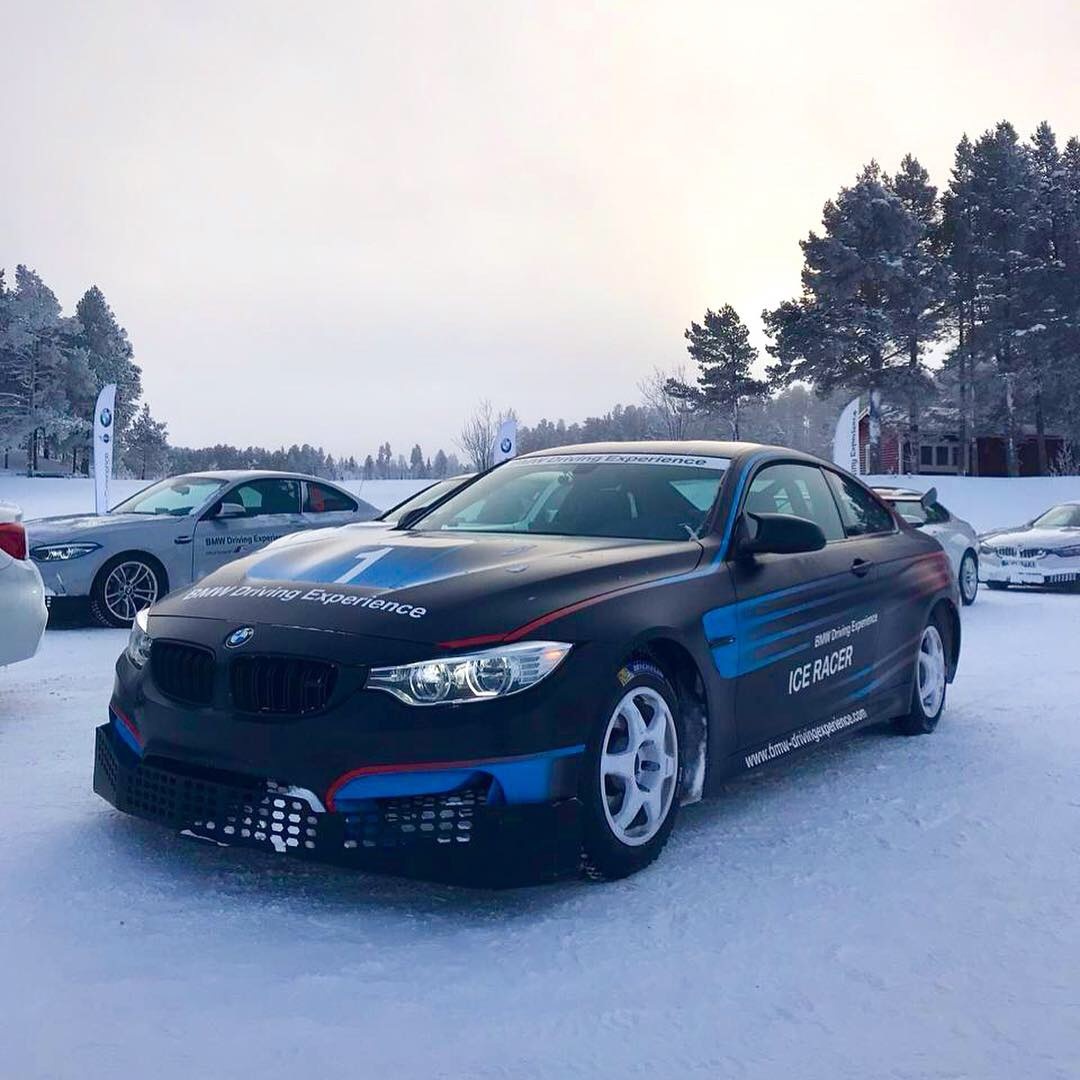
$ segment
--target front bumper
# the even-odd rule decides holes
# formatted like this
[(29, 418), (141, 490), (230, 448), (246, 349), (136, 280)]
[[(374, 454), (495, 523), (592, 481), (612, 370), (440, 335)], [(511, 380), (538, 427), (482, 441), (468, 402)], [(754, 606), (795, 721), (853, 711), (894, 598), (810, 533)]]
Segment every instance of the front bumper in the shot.
[(1061, 557), (1052, 553), (1034, 558), (996, 556), (985, 552), (980, 552), (980, 579), (984, 582), (1001, 582), (1018, 585), (1054, 585), (1074, 583), (1080, 581), (1080, 557)]
[(222, 846), (234, 846), (365, 870), (463, 884), (501, 887), (549, 881), (577, 873), (580, 863), (580, 805), (575, 797), (521, 805), (491, 805), (488, 786), (481, 780), (450, 792), (368, 799), (340, 812), (327, 811), (316, 794), (274, 780), (201, 767), (166, 758), (140, 756), (113, 721), (96, 729), (94, 791), (121, 811), (173, 828), (188, 836)]

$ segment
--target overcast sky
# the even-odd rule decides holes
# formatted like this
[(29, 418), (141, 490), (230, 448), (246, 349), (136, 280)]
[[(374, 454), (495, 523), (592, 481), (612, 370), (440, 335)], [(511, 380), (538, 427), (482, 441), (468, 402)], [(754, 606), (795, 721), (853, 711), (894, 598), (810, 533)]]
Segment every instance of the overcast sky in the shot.
[(1080, 5), (1073, 0), (812, 3), (345, 3), (33, 3), (0, 0), (4, 102), (0, 112), (0, 265), (35, 266), (69, 311), (88, 284), (99, 284), (134, 341), (147, 399), (177, 444), (320, 442), (333, 453), (363, 455), (388, 438), (397, 453), (419, 439), (427, 452), (450, 445), (477, 398), (516, 408), (525, 423), (545, 415), (577, 419), (638, 398), (637, 383), (651, 368), (683, 359), (682, 329), (708, 307), (732, 302), (760, 338), (760, 310), (798, 292), (800, 239), (819, 222), (822, 203), (874, 156), (889, 170), (911, 149), (943, 184), (957, 139), (1009, 117), (1026, 136), (1045, 117), (1061, 138), (1080, 131)]

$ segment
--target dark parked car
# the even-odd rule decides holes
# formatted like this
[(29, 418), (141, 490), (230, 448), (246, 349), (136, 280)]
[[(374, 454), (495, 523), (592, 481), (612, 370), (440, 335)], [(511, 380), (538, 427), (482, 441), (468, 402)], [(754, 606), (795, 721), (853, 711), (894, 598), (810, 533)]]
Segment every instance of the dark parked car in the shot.
[(682, 804), (696, 800), (732, 776), (791, 756), (875, 721), (894, 720), (906, 734), (930, 733), (938, 723), (960, 651), (957, 580), (939, 543), (901, 520), (859, 481), (824, 462), (781, 448), (735, 443), (690, 442), (585, 445), (527, 455), (494, 468), (402, 530), (371, 533), (349, 526), (248, 556), (140, 614), (118, 667), (108, 722), (98, 729), (95, 789), (115, 806), (207, 840), (410, 874), (510, 882), (577, 872), (613, 878), (637, 871), (657, 858)]

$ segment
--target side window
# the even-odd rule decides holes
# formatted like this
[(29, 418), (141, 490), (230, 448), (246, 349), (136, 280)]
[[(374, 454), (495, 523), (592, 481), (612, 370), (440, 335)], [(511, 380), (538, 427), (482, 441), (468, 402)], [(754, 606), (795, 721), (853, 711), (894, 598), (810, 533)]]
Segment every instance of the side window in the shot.
[(305, 494), (303, 510), (307, 513), (352, 512), (358, 508), (356, 502), (337, 490), (324, 485), (308, 481), (305, 485)]
[(297, 513), (300, 506), (298, 481), (281, 478), (269, 478), (245, 482), (227, 494), (224, 501), (243, 504), (247, 517), (275, 514), (284, 514)]
[(951, 516), (945, 507), (939, 503), (935, 502), (926, 507), (926, 521), (932, 524), (939, 524), (948, 522)]
[(835, 501), (821, 472), (816, 466), (791, 463), (764, 466), (754, 477), (744, 502), (744, 510), (753, 513), (771, 513), (800, 517), (812, 521), (821, 528), (828, 542), (845, 538), (845, 531)]
[(827, 475), (835, 493), (846, 533), (850, 537), (881, 533), (892, 532), (895, 527), (893, 519), (885, 507), (857, 483), (830, 471)]

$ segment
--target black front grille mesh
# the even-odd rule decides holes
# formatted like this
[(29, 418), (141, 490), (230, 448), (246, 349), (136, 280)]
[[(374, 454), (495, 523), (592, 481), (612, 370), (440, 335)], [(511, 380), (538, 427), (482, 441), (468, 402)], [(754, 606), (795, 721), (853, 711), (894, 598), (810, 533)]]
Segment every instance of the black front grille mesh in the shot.
[(267, 715), (302, 715), (322, 710), (326, 707), (335, 687), (337, 670), (334, 665), (326, 662), (301, 658), (265, 656), (254, 656), (235, 659), (230, 667), (230, 684), (234, 706), (238, 711)]
[(215, 662), (214, 655), (210, 650), (190, 644), (159, 639), (154, 641), (151, 650), (151, 669), (156, 686), (167, 696), (186, 703), (197, 705), (208, 705), (213, 697)]

